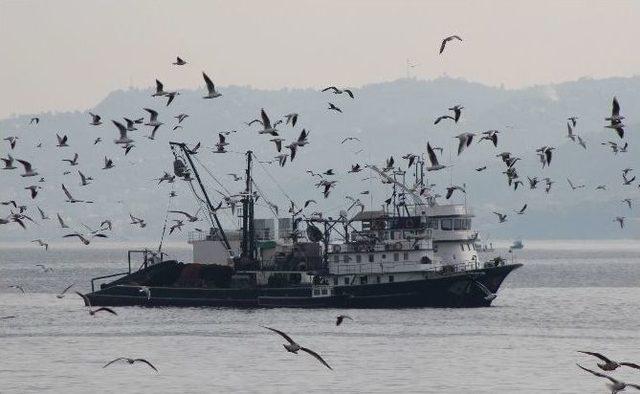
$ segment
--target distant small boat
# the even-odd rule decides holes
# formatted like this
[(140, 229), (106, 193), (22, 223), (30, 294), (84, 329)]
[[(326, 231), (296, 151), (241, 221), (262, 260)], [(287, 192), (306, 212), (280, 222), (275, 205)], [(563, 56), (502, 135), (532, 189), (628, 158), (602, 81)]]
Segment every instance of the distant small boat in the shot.
[(510, 247), (510, 249), (514, 250), (515, 249), (523, 249), (524, 247), (524, 245), (522, 241), (521, 240), (517, 240), (513, 242), (513, 243)]

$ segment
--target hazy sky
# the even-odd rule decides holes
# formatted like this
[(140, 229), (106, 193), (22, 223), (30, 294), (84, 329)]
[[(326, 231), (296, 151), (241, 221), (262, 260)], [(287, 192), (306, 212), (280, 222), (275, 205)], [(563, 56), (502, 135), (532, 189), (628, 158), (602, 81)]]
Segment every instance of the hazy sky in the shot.
[[(85, 109), (93, 106), (111, 91), (131, 85), (141, 87), (151, 86), (156, 77), (162, 80), (168, 89), (203, 85), (200, 72), (205, 69), (218, 85), (251, 85), (258, 88), (319, 87), (331, 83), (356, 87), (366, 83), (393, 80), (407, 75), (406, 58), (418, 64), (411, 72), (419, 78), (431, 79), (445, 74), (493, 85), (516, 87), (577, 79), (581, 77), (631, 76), (640, 72), (640, 55), (636, 42), (640, 34), (640, 1), (381, 1), (320, 0), (316, 1), (88, 1), (0, 1), (0, 87), (0, 117), (37, 111)], [(454, 42), (441, 57), (437, 53), (442, 37), (458, 33), (465, 42)], [(170, 64), (178, 54), (191, 63), (180, 70)]]

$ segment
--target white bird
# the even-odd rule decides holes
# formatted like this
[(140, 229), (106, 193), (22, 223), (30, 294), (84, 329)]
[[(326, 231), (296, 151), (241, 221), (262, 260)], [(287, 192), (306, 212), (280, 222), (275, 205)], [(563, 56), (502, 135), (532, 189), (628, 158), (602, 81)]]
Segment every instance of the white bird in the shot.
[(492, 212), (497, 215), (499, 220), (499, 223), (504, 223), (506, 220), (508, 215), (497, 212)]
[(145, 122), (144, 125), (149, 126), (156, 128), (164, 124), (164, 123), (158, 121), (158, 112), (152, 109), (146, 108), (143, 109), (148, 112), (150, 116), (149, 115), (149, 120), (146, 124)]
[(616, 394), (620, 392), (620, 391), (624, 391), (627, 387), (633, 387), (640, 391), (640, 385), (632, 384), (623, 382), (605, 374), (591, 370), (581, 366), (581, 365), (577, 364), (579, 368), (580, 368), (596, 376), (607, 379), (611, 382), (606, 385), (611, 390), (611, 394)]
[(461, 41), (463, 40), (457, 35), (451, 35), (453, 36), (449, 36), (443, 39), (440, 47), (439, 54), (442, 54), (444, 50), (447, 43), (455, 39)]
[(24, 169), (24, 173), (20, 175), (22, 176), (20, 177), (30, 177), (38, 175), (38, 174), (33, 168), (30, 162), (24, 160), (18, 159), (17, 160), (18, 162), (23, 165)]
[(121, 357), (113, 360), (104, 365), (103, 368), (105, 368), (114, 363), (119, 361), (123, 361), (130, 365), (132, 365), (137, 362), (139, 362), (143, 363), (147, 365), (155, 371), (158, 372), (157, 368), (148, 361), (144, 359), (140, 358), (135, 359), (131, 358)]
[(86, 203), (92, 203), (92, 201), (80, 200), (74, 198), (70, 193), (64, 184), (62, 184), (62, 189), (65, 194), (67, 197), (67, 198), (66, 202), (73, 203), (83, 202)]
[(39, 188), (40, 189), (42, 189), (42, 187), (36, 185), (33, 185), (23, 188), (30, 191), (30, 195), (32, 199), (35, 199), (36, 195), (37, 196)]
[(47, 217), (45, 213), (38, 205), (37, 208), (40, 214), (42, 220), (46, 220), (51, 219), (48, 216)]
[(57, 298), (60, 299), (64, 298), (66, 294), (66, 292), (70, 289), (76, 284), (74, 283), (65, 288), (62, 292), (56, 295)]
[(277, 129), (273, 126), (272, 126), (269, 118), (264, 109), (261, 109), (261, 114), (263, 129), (259, 131), (259, 134), (270, 134), (274, 136), (278, 136)]
[(299, 114), (295, 113), (291, 113), (286, 115), (285, 114), (286, 121), (286, 125), (289, 125), (291, 122), (291, 126), (294, 127), (295, 127)]
[[(119, 132), (119, 138), (114, 140), (114, 143), (119, 144), (129, 144), (135, 141), (131, 139), (127, 136), (127, 128), (119, 122), (112, 120), (113, 124), (118, 128)], [(105, 158), (105, 164), (106, 162), (106, 156)]]
[(0, 158), (4, 163), (4, 167), (1, 169), (6, 170), (10, 170), (18, 168), (12, 164), (14, 163), (14, 159), (9, 153), (8, 156), (5, 160), (5, 158)]
[(168, 93), (163, 90), (163, 85), (157, 78), (156, 81), (156, 90), (154, 94), (152, 94), (152, 97), (157, 97), (164, 96)]
[(88, 124), (95, 126), (98, 126), (102, 124), (101, 120), (101, 116), (89, 112), (90, 116), (92, 117), (92, 121)]
[(63, 220), (59, 213), (57, 216), (59, 223), (62, 229), (63, 228), (70, 228)]
[(187, 62), (183, 60), (183, 59), (178, 56), (176, 57), (176, 61), (171, 64), (181, 66), (187, 64)]
[(199, 211), (194, 215), (192, 215), (184, 211), (172, 210), (167, 211), (171, 213), (176, 213), (181, 214), (185, 216), (189, 222), (195, 222), (199, 220), (198, 216), (197, 216)]
[(437, 157), (433, 149), (428, 142), (427, 147), (427, 152), (429, 160), (431, 165), (426, 169), (429, 171), (434, 171), (442, 169), (446, 167), (446, 166), (439, 164)]
[(222, 96), (222, 94), (217, 91), (216, 92), (215, 86), (211, 79), (208, 77), (206, 73), (202, 72), (203, 77), (205, 81), (207, 87), (208, 93), (206, 96), (203, 96), (204, 99), (211, 99), (216, 98)]
[(46, 251), (47, 249), (48, 251), (48, 243), (46, 243), (40, 239), (30, 241), (33, 243), (38, 243), (38, 245), (44, 247)]
[(151, 291), (149, 287), (145, 286), (140, 286), (139, 293), (144, 293), (146, 296), (148, 301), (149, 300), (151, 299)]
[(466, 132), (467, 133), (462, 133), (458, 135), (454, 138), (456, 138), (459, 140), (458, 151), (457, 151), (459, 156), (465, 149), (467, 147), (472, 143), (474, 135), (476, 135), (474, 133), (470, 133)]
[(283, 346), (288, 352), (296, 354), (299, 350), (306, 352), (314, 357), (329, 369), (332, 369), (326, 361), (319, 355), (315, 352), (307, 348), (301, 346), (294, 341), (285, 333), (281, 331), (265, 326), (260, 326), (266, 329), (270, 330), (278, 334), (290, 343), (286, 344), (283, 344)]
[(640, 369), (640, 366), (634, 363), (626, 362), (620, 362), (614, 361), (599, 353), (594, 352), (582, 351), (577, 351), (580, 353), (585, 354), (596, 357), (605, 363), (597, 363), (597, 366), (601, 369), (605, 371), (611, 371), (615, 370), (619, 367), (626, 366), (637, 369)]
[(62, 138), (60, 135), (56, 134), (57, 140), (58, 142), (56, 146), (59, 147), (68, 147), (67, 141), (68, 143), (68, 139), (67, 135), (63, 135)]
[(71, 167), (72, 166), (77, 166), (78, 164), (78, 160), (79, 156), (78, 153), (75, 153), (73, 159), (63, 159), (60, 161), (65, 161), (69, 163)]
[(97, 309), (92, 309), (92, 306), (89, 298), (83, 294), (77, 291), (75, 293), (81, 297), (84, 301), (85, 305), (88, 309), (90, 315), (95, 317), (95, 314), (99, 312), (104, 311), (112, 314), (117, 316), (117, 314), (113, 309), (106, 307), (101, 307)]

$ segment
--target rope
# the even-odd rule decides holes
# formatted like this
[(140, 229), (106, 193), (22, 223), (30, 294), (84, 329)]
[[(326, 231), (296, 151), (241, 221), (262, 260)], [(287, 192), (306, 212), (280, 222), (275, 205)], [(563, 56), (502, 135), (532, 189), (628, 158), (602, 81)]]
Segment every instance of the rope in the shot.
[[(167, 225), (168, 221), (169, 212), (171, 209), (173, 197), (172, 199), (171, 195), (172, 193), (170, 193), (169, 196), (166, 213), (162, 230), (162, 233), (158, 249), (158, 253), (161, 253), (164, 239), (166, 232)], [(174, 184), (172, 184), (171, 192), (175, 191), (174, 190)]]
[(260, 160), (260, 159), (254, 152), (253, 155), (257, 160), (258, 163), (263, 170), (271, 179), (283, 195), (291, 202), (295, 203), (293, 200), (285, 191), (280, 185), (276, 179), (272, 176)]

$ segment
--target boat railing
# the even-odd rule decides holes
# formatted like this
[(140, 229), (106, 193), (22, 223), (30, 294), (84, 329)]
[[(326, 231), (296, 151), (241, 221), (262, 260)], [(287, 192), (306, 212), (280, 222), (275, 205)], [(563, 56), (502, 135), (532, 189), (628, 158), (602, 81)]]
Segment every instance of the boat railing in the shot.
[(506, 260), (498, 259), (485, 262), (472, 261), (453, 264), (444, 264), (424, 269), (424, 264), (414, 261), (406, 261), (387, 263), (361, 263), (349, 264), (330, 262), (330, 272), (333, 274), (347, 274), (370, 273), (387, 273), (419, 270), (421, 271), (443, 275), (478, 270), (485, 268), (492, 268), (506, 265)]
[(145, 248), (140, 250), (129, 250), (127, 254), (128, 267), (128, 271), (103, 276), (95, 277), (91, 279), (92, 292), (95, 291), (95, 282), (104, 279), (120, 276), (129, 275), (133, 272), (132, 267), (132, 261), (135, 262), (135, 256), (140, 255), (142, 256), (142, 263), (138, 267), (136, 271), (139, 271), (153, 265), (163, 262), (166, 255), (164, 252), (155, 252)]

